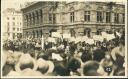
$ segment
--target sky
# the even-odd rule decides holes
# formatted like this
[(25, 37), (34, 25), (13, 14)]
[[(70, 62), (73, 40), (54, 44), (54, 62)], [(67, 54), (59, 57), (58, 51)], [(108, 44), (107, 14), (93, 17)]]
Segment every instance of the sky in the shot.
[[(20, 4), (22, 4), (23, 5), (25, 2), (31, 2), (31, 1), (48, 1), (48, 0), (1, 0), (2, 5), (1, 5), (2, 9), (1, 9), (2, 11), (5, 10), (6, 8), (14, 8), (17, 9), (17, 10), (20, 9)], [(114, 2), (122, 2), (125, 3), (126, 0), (73, 0), (73, 1), (114, 1)], [(72, 1), (72, 0), (62, 0), (62, 1)], [(60, 1), (60, 0), (56, 0), (56, 1)], [(50, 0), (51, 1), (51, 0)], [(53, 1), (53, 0), (52, 1)], [(55, 1), (55, 0), (54, 0)]]

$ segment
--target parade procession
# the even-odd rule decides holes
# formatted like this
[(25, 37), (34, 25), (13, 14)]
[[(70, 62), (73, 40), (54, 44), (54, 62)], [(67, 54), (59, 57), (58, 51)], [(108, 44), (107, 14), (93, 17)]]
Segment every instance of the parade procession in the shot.
[[(14, 30), (11, 32), (7, 31), (6, 39), (2, 40), (2, 53), (1, 51), (2, 59), (2, 76), (7, 77), (12, 77), (17, 76), (15, 77), (30, 76), (38, 76), (42, 77), (47, 76), (100, 76), (125, 76), (126, 61), (125, 42), (126, 34), (125, 27), (125, 23), (124, 5), (110, 2), (68, 2), (51, 2), (46, 1), (42, 2), (34, 2), (26, 6), (21, 9), (22, 12), (17, 13), (22, 13), (23, 19), (23, 23), (22, 34), (17, 33), (17, 36)], [(8, 12), (12, 12), (10, 8)], [(7, 21), (11, 19), (10, 16)], [(12, 27), (17, 25), (13, 23), (14, 24)], [(11, 29), (11, 24), (9, 25)], [(15, 22), (13, 18), (14, 23)], [(17, 28), (19, 27), (14, 27)], [(11, 35), (12, 32), (12, 36)]]

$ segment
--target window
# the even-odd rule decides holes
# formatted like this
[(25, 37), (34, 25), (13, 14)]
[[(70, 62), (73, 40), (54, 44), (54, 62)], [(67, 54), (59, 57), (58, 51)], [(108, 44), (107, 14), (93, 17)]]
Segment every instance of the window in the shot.
[(117, 13), (115, 13), (114, 16), (115, 17), (114, 20), (115, 23), (119, 23), (119, 14)]
[(111, 13), (110, 12), (106, 12), (106, 23), (110, 23), (111, 21)]
[(21, 21), (20, 24), (21, 26)]
[(31, 26), (31, 22), (32, 18), (31, 20), (31, 14), (29, 14), (29, 23)]
[(41, 8), (40, 13), (41, 23), (43, 18), (42, 12), (42, 9)]
[(35, 24), (35, 16), (34, 12), (32, 13), (33, 19), (33, 24)]
[(122, 19), (123, 17), (122, 22), (125, 23), (125, 14), (122, 14)]
[(7, 17), (7, 20), (9, 20), (9, 17)]
[(38, 22), (39, 18), (39, 14), (37, 10), (36, 12), (36, 15), (37, 21), (36, 21), (38, 24), (39, 20)]
[(49, 14), (49, 21), (52, 21), (52, 14)]
[(97, 22), (102, 22), (103, 21), (103, 17), (102, 12), (98, 11), (97, 14)]
[(8, 21), (7, 24), (8, 27), (10, 25)]
[(26, 24), (28, 27), (28, 15), (24, 16), (27, 18), (25, 18), (26, 20)]
[(90, 11), (85, 11), (84, 14), (84, 21), (90, 21)]
[(119, 15), (120, 14), (116, 13), (114, 15), (114, 21), (115, 23), (119, 23)]
[(49, 22), (56, 23), (56, 14), (49, 14)]
[(15, 28), (13, 28), (13, 31), (15, 31)]
[(19, 31), (19, 28), (17, 28), (17, 31)]
[(53, 23), (56, 23), (56, 16), (57, 15), (53, 14)]
[(13, 22), (13, 26), (15, 26), (15, 22)]
[(70, 15), (70, 21), (73, 22), (74, 22), (74, 12), (71, 12)]
[(15, 17), (13, 17), (13, 20), (15, 20)]

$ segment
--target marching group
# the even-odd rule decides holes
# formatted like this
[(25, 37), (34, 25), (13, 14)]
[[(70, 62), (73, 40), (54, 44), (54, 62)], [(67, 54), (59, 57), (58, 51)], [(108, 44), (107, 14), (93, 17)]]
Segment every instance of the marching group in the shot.
[(22, 40), (22, 39), (12, 41), (8, 40), (4, 42), (3, 46), (3, 50), (2, 57), (3, 55), (2, 69), (3, 73), (2, 71), (3, 76), (124, 76), (125, 74), (125, 32), (120, 33), (118, 32), (113, 33), (113, 36), (111, 37), (112, 34), (109, 34), (105, 32), (100, 35), (95, 35), (92, 37), (82, 36), (84, 37), (59, 38), (55, 38), (55, 41), (51, 41), (47, 40), (52, 37), (50, 37), (46, 39), (26, 39)]

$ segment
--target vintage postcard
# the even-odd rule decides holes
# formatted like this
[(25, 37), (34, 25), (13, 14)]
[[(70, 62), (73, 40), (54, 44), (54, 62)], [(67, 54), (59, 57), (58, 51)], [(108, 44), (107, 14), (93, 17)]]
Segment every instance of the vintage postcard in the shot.
[(2, 7), (1, 10), (1, 69), (1, 74), (2, 78), (96, 78), (94, 77), (103, 78), (126, 78), (128, 69), (127, 62), (127, 4), (127, 0), (1, 0)]

